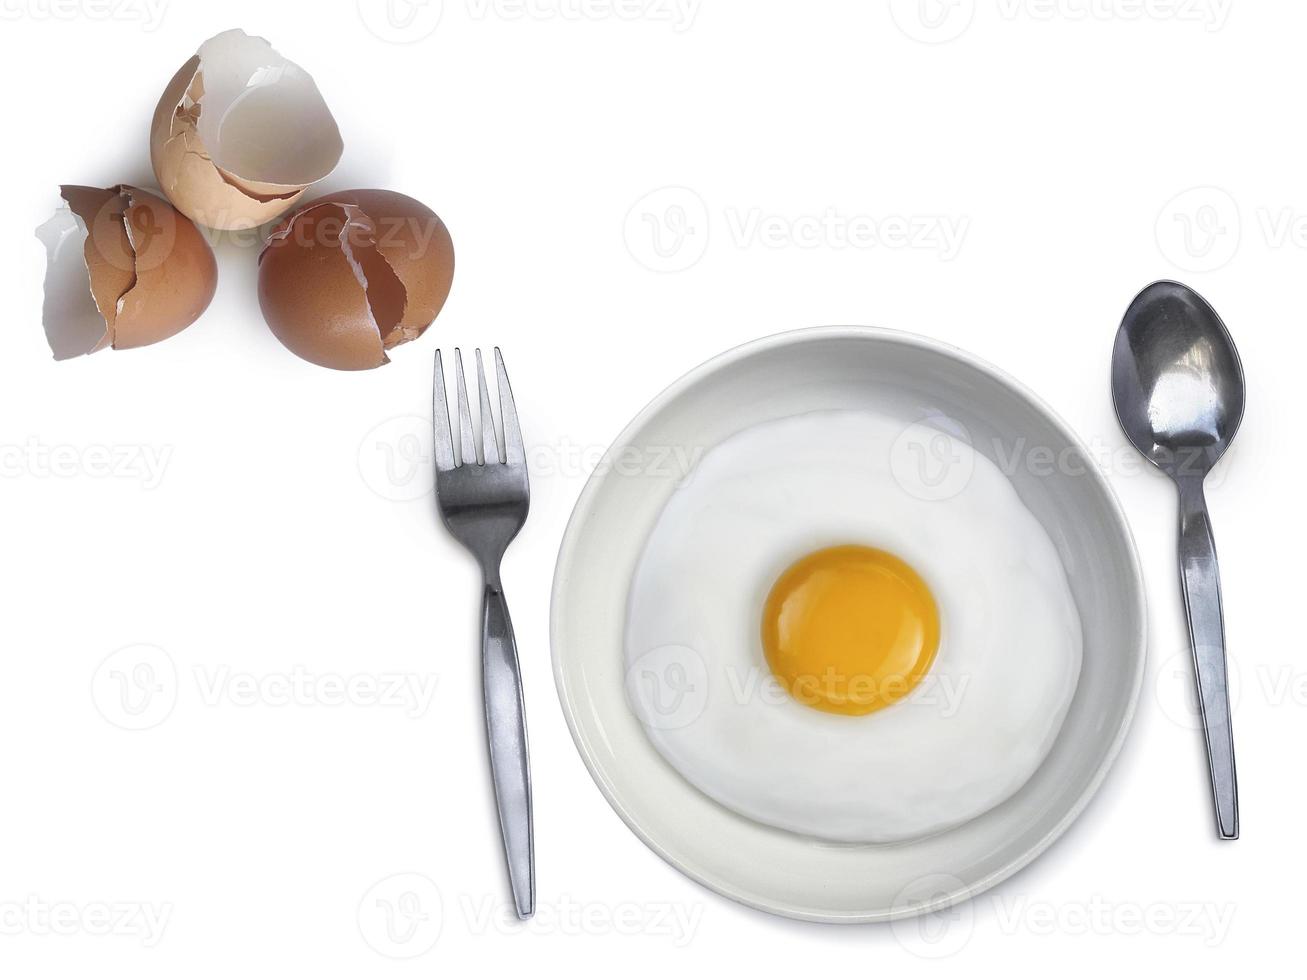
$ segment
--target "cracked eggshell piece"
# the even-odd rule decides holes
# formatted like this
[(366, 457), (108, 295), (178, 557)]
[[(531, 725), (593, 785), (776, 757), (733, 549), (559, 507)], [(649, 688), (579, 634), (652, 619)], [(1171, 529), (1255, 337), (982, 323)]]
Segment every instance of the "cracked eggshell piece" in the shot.
[(209, 305), (216, 291), (217, 268), (213, 250), (195, 225), (164, 199), (135, 188), (123, 186), (120, 190), (128, 205), (123, 223), (135, 258), (135, 285), (119, 299), (114, 329), (114, 349), (126, 349), (150, 345), (174, 335), (197, 320)]
[(67, 184), (60, 189), (64, 204), (36, 233), (47, 249), (43, 320), (47, 338), (57, 361), (107, 348), (124, 349), (149, 345), (176, 334), (196, 320), (207, 307), (216, 290), (217, 270), (212, 250), (192, 222), (158, 196), (124, 184), (104, 189)]
[(89, 231), (81, 216), (65, 205), (35, 232), (47, 250), (42, 318), (48, 342), (57, 361), (96, 351), (111, 343), (111, 334), (94, 296), (85, 252)]
[(330, 194), (305, 205), (275, 228), (259, 258), (258, 292), (261, 308), (273, 333), (289, 350), (312, 363), (341, 370), (365, 370), (389, 363), (386, 351), (419, 337), (439, 314), (451, 288), (454, 268), (453, 244), (447, 228), (436, 213), (411, 197), (387, 190), (349, 190)]
[(300, 198), (307, 187), (331, 173), (339, 161), (344, 146), (336, 123), (309, 73), (277, 53), (266, 40), (233, 29), (210, 38), (178, 71), (162, 95), (153, 118), (150, 143), (152, 166), (165, 194), (179, 210), (202, 225), (221, 230), (253, 228), (278, 218)]

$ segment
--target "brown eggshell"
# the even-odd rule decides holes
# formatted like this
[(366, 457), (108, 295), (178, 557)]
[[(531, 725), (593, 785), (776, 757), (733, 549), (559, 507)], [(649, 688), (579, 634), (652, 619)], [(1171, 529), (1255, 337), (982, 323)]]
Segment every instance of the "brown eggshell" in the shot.
[(449, 231), (438, 215), (419, 201), (397, 192), (386, 190), (350, 190), (330, 195), (336, 203), (356, 205), (378, 225), (377, 247), (406, 288), (407, 304), (400, 327), (405, 336), (389, 341), (388, 347), (415, 339), (431, 324), (441, 311), (451, 289), (454, 271), (454, 249)]
[[(233, 29), (209, 39), (175, 74), (163, 93), (153, 115), (150, 138), (151, 163), (167, 198), (190, 218), (207, 227), (226, 230), (253, 228), (276, 219), (294, 205), (308, 186), (334, 169), (344, 148), (336, 124), (309, 75), (279, 54), (264, 40)], [(225, 151), (221, 138), (232, 118), (258, 121), (227, 137)]]
[(195, 321), (209, 305), (216, 291), (217, 269), (213, 252), (194, 224), (163, 199), (135, 188), (122, 187), (121, 191), (128, 204), (123, 223), (135, 255), (136, 284), (120, 298), (114, 329), (114, 348), (125, 349), (149, 345), (173, 336)]
[(216, 290), (217, 269), (212, 251), (193, 223), (160, 197), (123, 184), (107, 189), (65, 184), (60, 195), (87, 228), (83, 249), (88, 286), (105, 327), (101, 339), (83, 347), (57, 351), (59, 357), (92, 352), (108, 346), (120, 349), (144, 346), (174, 335), (192, 323), (206, 309)]
[(441, 218), (420, 202), (396, 192), (380, 190), (348, 190), (325, 196), (300, 208), (273, 232), (259, 260), (259, 300), (268, 324), (280, 341), (295, 354), (316, 364), (343, 370), (366, 370), (389, 362), (385, 351), (420, 336), (441, 310), (452, 285), (454, 258), (452, 240)]
[(87, 229), (83, 252), (92, 298), (105, 324), (102, 336), (86, 353), (95, 352), (111, 344), (118, 300), (134, 283), (134, 259), (122, 220), (125, 205), (114, 190), (65, 184), (61, 189), (61, 196), (71, 211), (81, 218)]

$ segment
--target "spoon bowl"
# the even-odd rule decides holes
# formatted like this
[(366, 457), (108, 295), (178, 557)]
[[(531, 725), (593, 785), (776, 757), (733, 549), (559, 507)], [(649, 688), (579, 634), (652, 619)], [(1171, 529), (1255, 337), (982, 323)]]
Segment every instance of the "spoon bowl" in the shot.
[(1130, 441), (1147, 459), (1172, 476), (1204, 476), (1226, 451), (1242, 420), (1245, 401), (1244, 378), (1239, 357), (1226, 327), (1212, 307), (1198, 293), (1178, 282), (1158, 281), (1143, 289), (1128, 308), (1116, 338), (1112, 362), (1112, 389), (1118, 420)]

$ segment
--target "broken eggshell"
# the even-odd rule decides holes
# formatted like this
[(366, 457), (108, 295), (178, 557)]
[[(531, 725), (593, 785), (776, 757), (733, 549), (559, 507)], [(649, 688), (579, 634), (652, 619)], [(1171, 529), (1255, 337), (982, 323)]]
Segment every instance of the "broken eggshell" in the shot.
[(124, 349), (145, 346), (173, 336), (195, 321), (208, 306), (216, 290), (217, 270), (212, 250), (193, 223), (160, 197), (124, 184), (104, 189), (67, 184), (60, 189), (64, 203), (36, 233), (47, 249), (43, 318), (47, 339), (57, 361), (107, 348)]
[(420, 336), (440, 312), (452, 286), (454, 255), (452, 240), (442, 220), (428, 207), (408, 196), (387, 190), (348, 190), (325, 196), (302, 207), (274, 230), (259, 258), (258, 292), (262, 311), (275, 336), (292, 352), (313, 363), (341, 370), (371, 369), (389, 362), (386, 351)]
[(309, 73), (277, 53), (266, 40), (232, 29), (208, 39), (179, 70), (163, 93), (153, 118), (150, 144), (152, 165), (163, 191), (179, 210), (202, 225), (219, 230), (249, 229), (277, 219), (300, 198), (308, 186), (328, 175), (338, 163), (344, 147), (336, 123)]

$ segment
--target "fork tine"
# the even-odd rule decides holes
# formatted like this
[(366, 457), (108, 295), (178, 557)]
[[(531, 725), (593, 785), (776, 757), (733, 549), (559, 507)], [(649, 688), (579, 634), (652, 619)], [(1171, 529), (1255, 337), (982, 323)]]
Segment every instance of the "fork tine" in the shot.
[(435, 355), (433, 402), (434, 455), (437, 471), (452, 470), (455, 465), (441, 352), (438, 348)]
[(523, 441), (511, 388), (500, 349), (496, 347), (494, 351), (504, 439), (504, 461), (510, 465), (522, 465), (526, 462)]
[(477, 460), (463, 364), (460, 349), (455, 347), (456, 369), (456, 384), (459, 413), (460, 447), (459, 464), (464, 465)]
[(482, 354), (478, 347), (475, 353), (479, 394), (482, 443), (482, 463), (489, 464), (504, 462), (499, 451), (490, 399), (483, 366)]

